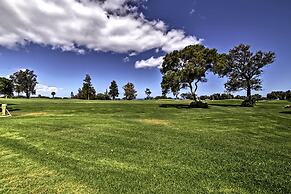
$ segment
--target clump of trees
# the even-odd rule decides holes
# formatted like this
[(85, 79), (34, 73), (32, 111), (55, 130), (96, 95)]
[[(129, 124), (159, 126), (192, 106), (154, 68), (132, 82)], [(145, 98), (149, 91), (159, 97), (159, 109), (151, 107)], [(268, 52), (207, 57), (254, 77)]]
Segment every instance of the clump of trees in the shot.
[[(174, 51), (165, 56), (161, 71), (163, 78), (161, 84), (163, 94), (167, 94), (170, 90), (177, 99), (180, 89), (190, 89), (190, 93), (195, 105), (198, 100), (197, 94), (198, 84), (207, 81), (206, 74), (211, 71), (221, 77), (228, 77), (225, 86), (227, 92), (234, 92), (242, 90), (247, 90), (247, 99), (242, 104), (242, 106), (254, 106), (255, 101), (251, 93), (252, 90), (259, 91), (262, 87), (262, 82), (260, 78), (263, 71), (263, 67), (274, 62), (275, 58), (275, 54), (272, 52), (265, 52), (259, 51), (255, 53), (251, 52), (249, 45), (240, 44), (232, 49), (227, 53), (223, 54), (219, 54), (216, 49), (209, 49), (201, 45), (194, 45), (188, 46), (179, 51)], [(189, 93), (183, 94), (183, 98), (189, 98)], [(227, 98), (229, 96), (223, 96), (223, 98)]]
[(289, 100), (290, 102), (291, 98), (291, 91), (289, 90), (285, 92), (283, 91), (272, 91), (272, 92), (267, 94), (267, 99), (270, 100)]
[(0, 77), (0, 95), (4, 95), (6, 97), (10, 97), (14, 96), (14, 92), (16, 92), (19, 97), (20, 93), (26, 93), (26, 98), (30, 98), (30, 96), (35, 94), (36, 92), (35, 87), (36, 89), (37, 81), (37, 75), (32, 71), (27, 69), (25, 70), (20, 70), (11, 75), (9, 79), (2, 77)]
[(36, 94), (36, 90), (35, 90), (37, 83), (38, 85), (37, 79), (37, 75), (33, 72), (35, 71), (27, 69), (25, 70), (21, 70), (16, 72), (12, 75), (10, 77), (11, 81), (12, 80), (14, 87), (14, 91), (18, 93), (18, 97), (21, 92), (22, 92), (26, 94), (26, 98), (30, 98), (30, 96)]
[[(90, 75), (87, 74), (84, 79), (82, 88), (79, 89), (77, 95), (74, 95), (73, 91), (72, 93), (71, 91), (71, 98), (90, 100), (116, 100), (119, 95), (119, 91), (118, 86), (115, 80), (112, 81), (109, 87), (109, 93), (107, 89), (104, 93), (97, 93), (96, 95), (96, 91), (92, 84)], [(137, 93), (134, 84), (129, 82), (124, 87), (123, 85), (124, 93), (124, 99), (127, 100), (131, 100), (136, 99)]]

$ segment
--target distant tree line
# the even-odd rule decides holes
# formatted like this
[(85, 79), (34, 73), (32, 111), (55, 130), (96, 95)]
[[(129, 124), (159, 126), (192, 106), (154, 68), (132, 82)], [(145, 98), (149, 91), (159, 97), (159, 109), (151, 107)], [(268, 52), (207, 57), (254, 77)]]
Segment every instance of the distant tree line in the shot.
[[(109, 87), (109, 91), (107, 90), (103, 93), (96, 93), (96, 91), (92, 84), (90, 75), (88, 73), (83, 81), (83, 84), (81, 88), (79, 88), (78, 92), (75, 96), (72, 91), (71, 94), (71, 98), (81, 99), (88, 100), (114, 100), (118, 99), (119, 95), (119, 91), (118, 86), (115, 80), (112, 81)], [(122, 87), (124, 91), (124, 100), (132, 100), (136, 99), (137, 93), (137, 92), (133, 83), (128, 82), (127, 84), (126, 84)]]
[(289, 100), (290, 102), (291, 98), (291, 91), (289, 90), (287, 91), (272, 91), (272, 92), (267, 94), (267, 99), (270, 100)]

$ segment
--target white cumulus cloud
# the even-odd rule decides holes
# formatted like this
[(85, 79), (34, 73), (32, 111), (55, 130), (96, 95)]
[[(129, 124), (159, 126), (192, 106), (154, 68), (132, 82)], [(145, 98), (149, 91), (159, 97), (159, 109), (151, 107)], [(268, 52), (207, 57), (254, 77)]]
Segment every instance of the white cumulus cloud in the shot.
[(56, 92), (57, 95), (59, 90), (60, 92), (60, 89), (56, 87), (49, 86), (42, 84), (37, 84), (36, 87), (36, 94), (39, 95), (39, 94), (45, 96), (50, 96), (52, 92)]
[(144, 60), (136, 61), (135, 66), (135, 68), (151, 68), (156, 67), (160, 68), (162, 65), (164, 56), (163, 56), (156, 58), (152, 57), (146, 60)]
[(200, 43), (200, 40), (193, 36), (188, 36), (182, 31), (178, 29), (168, 29), (167, 25), (162, 21), (158, 20), (147, 20), (143, 14), (138, 12), (137, 7), (127, 2), (137, 2), (143, 0), (40, 0), (0, 0), (0, 46), (12, 48), (21, 45), (32, 43), (50, 46), (53, 48), (58, 48), (67, 51), (73, 51), (82, 53), (86, 50), (103, 51), (110, 51), (120, 53), (138, 53), (153, 49), (160, 49), (165, 52), (169, 52), (176, 49), (179, 49), (187, 45)]

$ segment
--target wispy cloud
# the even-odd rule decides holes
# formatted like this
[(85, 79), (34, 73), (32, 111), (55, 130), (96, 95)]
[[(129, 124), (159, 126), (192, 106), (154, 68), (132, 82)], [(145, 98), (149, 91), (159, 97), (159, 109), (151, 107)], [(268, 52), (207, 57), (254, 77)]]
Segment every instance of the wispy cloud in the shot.
[(192, 15), (197, 11), (194, 9), (190, 9), (192, 10), (188, 13), (191, 15)]
[(125, 62), (126, 63), (130, 61), (129, 57), (125, 57), (124, 59), (123, 57), (123, 62)]

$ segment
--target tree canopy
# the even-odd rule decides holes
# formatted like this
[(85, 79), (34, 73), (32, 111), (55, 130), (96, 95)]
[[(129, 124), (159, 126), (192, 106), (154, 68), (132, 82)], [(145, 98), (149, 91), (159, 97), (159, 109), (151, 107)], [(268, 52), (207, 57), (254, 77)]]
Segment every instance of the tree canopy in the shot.
[(111, 83), (111, 85), (109, 87), (109, 91), (108, 95), (114, 100), (119, 96), (118, 86), (115, 80), (114, 79)]
[(13, 96), (13, 90), (14, 88), (12, 80), (2, 77), (0, 77), (0, 94), (6, 96), (6, 97), (10, 97)]
[(251, 100), (251, 90), (257, 90), (255, 91), (261, 90), (262, 86), (262, 82), (260, 76), (263, 72), (262, 68), (269, 64), (273, 63), (275, 59), (275, 53), (271, 52), (265, 52), (259, 51), (255, 53), (251, 53), (249, 45), (240, 44), (229, 51), (229, 53), (224, 56), (225, 63), (220, 63), (215, 69), (216, 73), (220, 74), (222, 76), (226, 76), (228, 79), (225, 85), (226, 91), (233, 92), (243, 90), (247, 90), (247, 97), (250, 102)]
[(83, 79), (83, 84), (82, 89), (81, 87), (78, 91), (77, 98), (90, 100), (94, 99), (96, 95), (96, 91), (92, 85), (91, 80), (91, 78), (89, 74), (86, 74), (84, 81)]
[(54, 98), (56, 94), (56, 92), (52, 91), (54, 92), (51, 92), (52, 97)]
[(164, 61), (162, 65), (161, 71), (163, 78), (161, 85), (164, 94), (170, 91), (177, 97), (179, 92), (182, 88), (189, 88), (194, 101), (197, 101), (196, 93), (198, 88), (198, 83), (205, 82), (207, 81), (206, 76), (207, 72), (212, 68), (214, 64), (218, 62), (219, 55), (215, 49), (209, 49), (202, 45), (190, 45), (179, 51), (174, 51), (168, 54), (164, 57)]
[(31, 70), (27, 69), (25, 70), (21, 70), (16, 72), (12, 75), (10, 77), (15, 87), (15, 91), (19, 94), (19, 93), (24, 92), (25, 93), (27, 98), (31, 98), (29, 97), (37, 92), (36, 91), (35, 88), (38, 82), (37, 81), (37, 75)]
[(146, 99), (148, 100), (151, 99), (151, 95), (152, 93), (150, 89), (148, 88), (146, 88), (145, 93), (147, 95)]
[(125, 99), (127, 100), (131, 100), (136, 99), (137, 93), (136, 95), (137, 91), (136, 92), (135, 87), (133, 83), (127, 83), (124, 87), (123, 85)]

